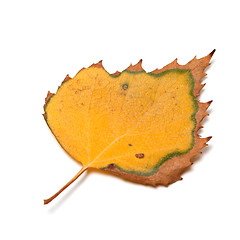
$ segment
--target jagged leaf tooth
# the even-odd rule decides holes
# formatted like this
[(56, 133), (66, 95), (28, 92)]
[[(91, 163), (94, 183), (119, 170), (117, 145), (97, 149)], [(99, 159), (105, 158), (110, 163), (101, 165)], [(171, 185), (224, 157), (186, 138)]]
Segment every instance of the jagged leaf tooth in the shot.
[(145, 71), (142, 67), (142, 59), (140, 59), (140, 61), (136, 64), (134, 65), (130, 64), (130, 65), (126, 70), (133, 72), (138, 72)]
[(93, 64), (88, 68), (100, 68), (104, 69), (103, 64), (102, 66), (102, 61), (101, 59), (98, 63), (94, 64)]
[(192, 165), (192, 159), (206, 145), (210, 138), (201, 138), (198, 134), (198, 130), (202, 127), (201, 120), (208, 115), (206, 111), (212, 102), (202, 103), (196, 99), (205, 84), (201, 84), (201, 79), (206, 75), (204, 72), (214, 52), (200, 59), (194, 58), (185, 65), (179, 65), (176, 59), (161, 69), (157, 69), (147, 74), (142, 67), (142, 59), (135, 65), (130, 65), (125, 71), (109, 74), (104, 68), (101, 61), (89, 67), (78, 72), (74, 79), (67, 76), (55, 95), (48, 92), (44, 109), (44, 116), (50, 129), (67, 153), (83, 165), (79, 173), (54, 195), (45, 201), (45, 205), (52, 200), (89, 168), (101, 169), (120, 176), (124, 179), (153, 186), (162, 185), (166, 186), (178, 180), (182, 180), (181, 174)]
[(62, 83), (63, 83), (69, 80), (70, 79), (72, 78), (67, 74), (65, 78)]

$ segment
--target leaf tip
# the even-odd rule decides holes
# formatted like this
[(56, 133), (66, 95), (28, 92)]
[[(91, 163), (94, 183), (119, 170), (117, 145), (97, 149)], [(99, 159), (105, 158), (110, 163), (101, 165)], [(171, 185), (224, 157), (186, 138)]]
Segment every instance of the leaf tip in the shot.
[(213, 56), (216, 50), (215, 48), (209, 55), (211, 58)]

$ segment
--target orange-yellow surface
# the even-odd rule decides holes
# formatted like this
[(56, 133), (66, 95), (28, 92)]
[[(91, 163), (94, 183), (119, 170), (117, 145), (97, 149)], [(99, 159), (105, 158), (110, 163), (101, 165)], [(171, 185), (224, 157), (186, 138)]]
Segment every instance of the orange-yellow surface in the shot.
[(116, 77), (111, 76), (102, 68), (91, 67), (80, 71), (75, 77), (64, 83), (50, 100), (46, 106), (47, 123), (61, 145), (72, 157), (86, 166), (98, 168), (105, 168), (112, 162), (125, 171), (131, 171), (145, 173), (151, 172), (167, 155), (176, 152), (184, 152), (190, 150), (194, 141), (193, 134), (195, 122), (192, 117), (196, 111), (196, 104), (192, 94), (193, 80), (188, 71), (173, 70), (160, 75), (148, 74), (144, 72), (134, 73), (125, 71)]

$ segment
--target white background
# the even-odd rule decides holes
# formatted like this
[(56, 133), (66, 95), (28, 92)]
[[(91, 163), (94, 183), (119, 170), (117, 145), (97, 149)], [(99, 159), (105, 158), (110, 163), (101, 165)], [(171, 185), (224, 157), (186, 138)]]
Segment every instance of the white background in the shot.
[[(140, 1), (69, 1), (8, 1), (0, 0), (0, 77), (1, 127), (0, 206), (0, 238), (5, 240), (12, 239), (153, 239), (240, 239), (240, 206), (239, 187), (240, 181), (239, 132), (239, 63), (240, 46), (239, 27), (240, 19), (238, 1), (204, 1)], [(207, 70), (208, 75), (203, 81), (207, 83), (200, 99), (204, 102), (214, 100), (209, 111), (210, 117), (204, 122), (205, 128), (200, 132), (203, 137), (214, 136), (207, 147), (189, 171), (183, 175), (183, 180), (168, 187), (153, 188), (128, 182), (114, 176), (95, 171), (86, 173), (49, 205), (43, 205), (43, 199), (51, 196), (80, 170), (81, 165), (72, 160), (61, 148), (49, 130), (42, 116), (44, 100), (48, 90), (54, 93), (67, 73), (72, 77), (82, 68), (102, 60), (105, 68), (111, 73), (124, 70), (131, 63), (135, 64), (142, 57), (144, 68), (149, 71), (162, 67), (177, 58), (180, 64), (184, 64), (196, 56), (200, 58), (211, 52), (216, 47), (211, 66)]]

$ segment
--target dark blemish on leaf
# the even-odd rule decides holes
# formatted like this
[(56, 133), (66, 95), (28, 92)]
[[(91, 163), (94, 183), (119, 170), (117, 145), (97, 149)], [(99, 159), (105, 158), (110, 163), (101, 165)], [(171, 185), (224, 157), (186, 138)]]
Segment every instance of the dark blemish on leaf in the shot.
[(127, 90), (128, 88), (128, 84), (126, 83), (125, 82), (122, 86), (123, 91), (124, 90)]
[(136, 159), (137, 158), (141, 158), (139, 159), (144, 158), (144, 153), (137, 153), (139, 154), (135, 154)]
[(114, 164), (112, 163), (108, 165), (109, 170), (110, 169), (114, 169)]
[(130, 146), (132, 146), (132, 144), (127, 144)]

